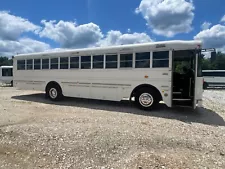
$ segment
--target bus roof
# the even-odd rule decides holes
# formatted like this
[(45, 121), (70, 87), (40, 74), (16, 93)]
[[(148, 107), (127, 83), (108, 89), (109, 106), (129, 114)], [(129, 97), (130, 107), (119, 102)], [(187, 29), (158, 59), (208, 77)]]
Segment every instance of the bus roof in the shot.
[(0, 66), (0, 68), (13, 68), (13, 66)]
[(152, 50), (162, 48), (162, 50), (165, 49), (169, 50), (170, 49), (184, 49), (188, 48), (193, 49), (198, 48), (199, 44), (200, 46), (202, 45), (202, 41), (192, 40), (188, 41), (180, 40), (173, 40), (169, 41), (162, 41), (156, 42), (142, 43), (136, 44), (120, 45), (116, 46), (98, 47), (87, 48), (73, 49), (61, 49), (57, 51), (55, 50), (51, 50), (43, 52), (35, 53), (23, 54), (15, 55), (15, 58), (34, 56), (46, 55), (63, 54), (79, 54), (79, 52), (91, 52), (108, 51), (108, 50), (111, 51), (122, 51), (127, 49), (131, 49), (133, 50), (137, 48), (146, 47), (148, 47)]

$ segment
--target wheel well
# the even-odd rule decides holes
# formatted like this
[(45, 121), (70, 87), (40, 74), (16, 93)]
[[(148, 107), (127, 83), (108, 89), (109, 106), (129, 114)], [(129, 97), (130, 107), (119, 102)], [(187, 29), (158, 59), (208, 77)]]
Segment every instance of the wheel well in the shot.
[(149, 84), (144, 84), (140, 85), (134, 88), (134, 89), (131, 94), (130, 99), (136, 95), (137, 91), (141, 89), (142, 88), (149, 88), (154, 90), (155, 92), (156, 90), (157, 97), (159, 100), (160, 102), (162, 100), (162, 96), (159, 90), (155, 87)]
[(50, 87), (54, 86), (58, 86), (61, 90), (62, 92), (62, 89), (60, 85), (56, 82), (54, 81), (49, 82), (46, 86), (45, 90), (47, 93), (47, 89)]

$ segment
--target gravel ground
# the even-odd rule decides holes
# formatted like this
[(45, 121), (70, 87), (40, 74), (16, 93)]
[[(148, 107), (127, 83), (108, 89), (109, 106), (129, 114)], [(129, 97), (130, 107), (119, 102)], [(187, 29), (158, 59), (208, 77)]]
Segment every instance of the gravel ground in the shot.
[(46, 100), (43, 94), (37, 94), (32, 91), (20, 91), (10, 87), (0, 87), (0, 167), (5, 169), (18, 168), (46, 168), (105, 169), (112, 168), (117, 169), (127, 168), (131, 169), (162, 168), (225, 168), (225, 91), (219, 90), (208, 90), (204, 92), (204, 108), (199, 108), (194, 111), (186, 109), (169, 109), (163, 105), (159, 107), (159, 110), (150, 112), (144, 112), (133, 107), (126, 103), (119, 103), (68, 98), (61, 102), (55, 103)]

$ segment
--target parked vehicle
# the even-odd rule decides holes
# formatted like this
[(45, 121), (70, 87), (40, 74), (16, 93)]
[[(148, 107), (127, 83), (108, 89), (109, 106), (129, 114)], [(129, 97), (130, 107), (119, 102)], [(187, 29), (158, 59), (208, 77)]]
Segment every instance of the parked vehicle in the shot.
[(13, 86), (13, 66), (1, 66), (0, 69), (0, 83), (5, 84), (11, 84), (9, 85)]
[[(24, 89), (45, 91), (48, 98), (55, 101), (59, 100), (64, 96), (97, 99), (116, 101), (127, 100), (133, 101), (142, 109), (151, 109), (162, 100), (168, 107), (179, 106), (185, 106), (195, 108), (197, 104), (201, 106), (203, 89), (203, 80), (201, 66), (199, 63), (201, 59), (201, 41), (165, 41), (163, 42), (157, 42), (116, 46), (81, 49), (61, 51), (48, 52), (18, 55), (14, 57), (14, 82), (16, 87), (20, 89)], [(183, 62), (193, 71), (193, 76), (190, 77), (176, 71), (176, 65)]]

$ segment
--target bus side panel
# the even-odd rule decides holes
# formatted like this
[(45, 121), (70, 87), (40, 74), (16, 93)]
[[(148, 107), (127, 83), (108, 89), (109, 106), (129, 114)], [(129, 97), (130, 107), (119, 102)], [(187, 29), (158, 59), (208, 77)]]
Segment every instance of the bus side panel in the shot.
[(41, 91), (45, 91), (46, 84), (49, 79), (45, 79), (43, 76), (44, 72), (38, 71), (31, 71), (23, 70), (17, 71), (19, 70), (14, 70), (14, 75), (13, 79), (14, 85), (15, 87), (21, 90), (32, 90)]
[(149, 84), (157, 88), (160, 92), (166, 105), (170, 107), (171, 105), (171, 71), (169, 71), (169, 68), (156, 68), (152, 69), (129, 69), (97, 70), (74, 70), (70, 69), (66, 70), (22, 70), (14, 72), (14, 76), (15, 86), (20, 89), (29, 90), (44, 91), (47, 84), (51, 81), (55, 81), (61, 86), (62, 90), (64, 96), (74, 97), (89, 98), (106, 100), (119, 101), (125, 98), (129, 98), (134, 88), (142, 84)]
[(90, 84), (86, 82), (87, 83), (77, 82), (66, 82), (62, 81), (61, 84), (62, 91), (64, 96), (71, 97), (77, 97), (86, 98), (90, 98), (90, 88), (91, 88)]
[(32, 90), (41, 91), (45, 91), (46, 83), (43, 81), (44, 82), (32, 81), (25, 80), (27, 81), (23, 80), (25, 81), (21, 80), (14, 80), (14, 86), (19, 89), (22, 90)]

